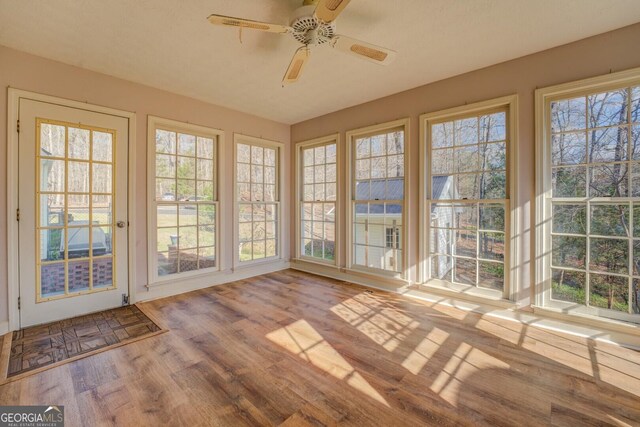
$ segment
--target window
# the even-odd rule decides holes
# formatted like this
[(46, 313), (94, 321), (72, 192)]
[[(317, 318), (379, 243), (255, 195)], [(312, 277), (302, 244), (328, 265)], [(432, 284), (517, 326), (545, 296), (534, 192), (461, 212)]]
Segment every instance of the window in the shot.
[(635, 80), (615, 85), (600, 86), (553, 95), (544, 90), (538, 94), (544, 96), (544, 147), (548, 161), (540, 165), (546, 175), (545, 217), (551, 221), (545, 230), (546, 248), (550, 252), (543, 276), (546, 280), (546, 306), (566, 308), (571, 305), (575, 311), (640, 322), (640, 225), (640, 77), (636, 74)]
[(405, 256), (402, 239), (405, 210), (404, 200), (405, 188), (404, 176), (405, 172), (405, 135), (408, 119), (371, 128), (349, 132), (348, 137), (351, 162), (350, 213), (350, 267), (369, 269), (373, 272), (404, 276)]
[(152, 184), (155, 188), (149, 209), (153, 214), (149, 221), (149, 238), (152, 255), (150, 276), (152, 282), (170, 279), (189, 273), (218, 269), (217, 258), (217, 149), (220, 132), (210, 129), (159, 118), (149, 117), (149, 124), (151, 155), (149, 168)]
[(299, 239), (299, 256), (334, 264), (336, 257), (335, 245), (336, 239), (337, 158), (336, 151), (337, 147), (336, 136), (331, 137), (300, 144), (298, 165), (300, 165), (301, 189), (299, 200), (300, 226)]
[(453, 109), (447, 111), (423, 115), (422, 127), (424, 136), (424, 169), (423, 194), (425, 198), (423, 226), (427, 233), (423, 236), (424, 271), (425, 283), (459, 290), (476, 289), (481, 296), (509, 297), (510, 228), (513, 220), (510, 208), (511, 187), (509, 169), (512, 139), (510, 112), (515, 104), (515, 97), (508, 97)]
[(279, 168), (279, 146), (269, 142), (243, 136), (236, 144), (236, 191), (238, 207), (238, 258), (240, 263), (279, 256), (278, 247), (279, 190), (278, 186)]

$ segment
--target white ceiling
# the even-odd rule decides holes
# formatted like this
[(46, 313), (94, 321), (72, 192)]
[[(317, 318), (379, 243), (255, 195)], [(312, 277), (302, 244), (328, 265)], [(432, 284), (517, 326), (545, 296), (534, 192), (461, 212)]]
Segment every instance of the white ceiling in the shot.
[(336, 22), (337, 32), (396, 50), (399, 56), (391, 66), (384, 67), (354, 58), (324, 46), (314, 50), (300, 82), (283, 89), (281, 79), (298, 44), (288, 36), (244, 30), (242, 45), (238, 39), (238, 32), (229, 28), (213, 26), (205, 19), (211, 12), (288, 25), (290, 14), (301, 4), (301, 0), (0, 0), (0, 44), (66, 63), (148, 85), (289, 124), (294, 123), (445, 78), (639, 22), (640, 8), (635, 0), (353, 0)]

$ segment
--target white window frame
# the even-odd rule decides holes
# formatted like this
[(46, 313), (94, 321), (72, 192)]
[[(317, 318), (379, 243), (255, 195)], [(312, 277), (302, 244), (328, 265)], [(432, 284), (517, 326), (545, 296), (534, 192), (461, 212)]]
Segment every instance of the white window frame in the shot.
[[(419, 211), (419, 238), (418, 281), (427, 287), (442, 288), (459, 293), (494, 300), (515, 300), (518, 289), (518, 250), (520, 237), (519, 218), (518, 187), (516, 169), (518, 162), (518, 99), (517, 94), (420, 115), (419, 174), (419, 192), (420, 196)], [(430, 279), (431, 258), (429, 245), (430, 225), (426, 218), (430, 204), (439, 202), (430, 200), (431, 174), (431, 162), (427, 162), (427, 156), (431, 151), (431, 139), (429, 130), (431, 123), (457, 119), (466, 116), (479, 115), (497, 110), (498, 109), (507, 109), (506, 121), (508, 138), (506, 167), (507, 181), (505, 212), (505, 255), (504, 260), (505, 278), (503, 291), (481, 288), (471, 285), (458, 284), (438, 279)]]
[[(241, 134), (234, 132), (233, 157), (233, 248), (234, 253), (233, 258), (233, 269), (242, 268), (263, 264), (272, 263), (273, 261), (282, 259), (282, 252), (284, 232), (282, 209), (283, 190), (284, 186), (283, 174), (283, 168), (285, 157), (284, 149), (285, 145), (279, 142)], [(238, 202), (237, 161), (237, 144), (243, 144), (263, 147), (276, 150), (276, 201), (272, 202), (264, 202), (270, 204), (275, 204), (277, 210), (276, 229), (276, 255), (269, 257), (245, 261), (240, 261), (239, 246), (239, 204), (244, 202)]]
[[(345, 198), (346, 222), (345, 226), (346, 232), (346, 268), (355, 272), (360, 272), (375, 277), (407, 281), (409, 269), (408, 261), (410, 248), (408, 244), (408, 213), (410, 206), (409, 200), (410, 190), (410, 174), (408, 158), (408, 150), (410, 146), (410, 118), (405, 118), (352, 130), (346, 131), (346, 167)], [(397, 128), (402, 128), (404, 141), (404, 185), (402, 209), (402, 244), (402, 261), (403, 265), (402, 272), (395, 272), (353, 264), (354, 255), (353, 250), (353, 234), (354, 230), (353, 219), (355, 201), (353, 191), (355, 179), (355, 157), (353, 153), (355, 139), (384, 133)]]
[[(295, 244), (294, 255), (296, 259), (328, 265), (337, 266), (340, 255), (340, 223), (339, 219), (341, 210), (342, 181), (340, 147), (340, 134), (336, 133), (330, 135), (296, 143), (295, 148), (295, 163), (294, 167), (296, 172), (295, 189), (295, 211), (294, 215), (295, 221)], [(332, 261), (302, 255), (300, 245), (302, 237), (301, 222), (301, 211), (303, 192), (303, 162), (302, 151), (305, 149), (329, 145), (330, 144), (336, 144), (336, 182), (335, 219), (334, 224), (335, 230), (334, 253), (334, 260)]]
[[(169, 283), (176, 280), (187, 281), (211, 274), (222, 270), (221, 254), (220, 247), (221, 243), (220, 210), (220, 189), (223, 185), (220, 169), (222, 152), (222, 148), (224, 144), (224, 132), (220, 130), (164, 118), (148, 115), (147, 154), (147, 206), (148, 274), (148, 287)], [(157, 204), (155, 199), (156, 187), (156, 129), (172, 131), (214, 139), (214, 193), (213, 202), (216, 212), (215, 251), (216, 263), (214, 267), (198, 270), (189, 271), (163, 276), (158, 276), (157, 247)]]
[(538, 89), (535, 93), (535, 112), (536, 170), (535, 237), (535, 284), (536, 294), (534, 307), (540, 311), (546, 310), (570, 316), (593, 319), (599, 322), (610, 322), (611, 319), (640, 324), (640, 315), (620, 312), (551, 299), (551, 229), (552, 205), (550, 201), (552, 196), (552, 175), (551, 171), (552, 161), (550, 130), (550, 105), (552, 101), (612, 90), (623, 87), (640, 85), (640, 67), (629, 70)]

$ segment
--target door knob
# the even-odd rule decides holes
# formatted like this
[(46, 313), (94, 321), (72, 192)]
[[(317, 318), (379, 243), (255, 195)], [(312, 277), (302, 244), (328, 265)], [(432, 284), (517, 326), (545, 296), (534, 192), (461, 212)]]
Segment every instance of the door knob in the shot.
[(125, 226), (125, 222), (123, 221), (118, 221), (116, 224), (118, 228), (124, 228)]

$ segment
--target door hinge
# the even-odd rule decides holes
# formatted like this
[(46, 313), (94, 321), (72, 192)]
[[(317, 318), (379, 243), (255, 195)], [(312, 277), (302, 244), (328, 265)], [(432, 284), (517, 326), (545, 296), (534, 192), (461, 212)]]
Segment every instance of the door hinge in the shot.
[(122, 294), (122, 306), (130, 305), (129, 304), (129, 295), (127, 294)]
[(17, 123), (17, 133), (20, 133), (20, 121), (18, 118)]
[(20, 219), (20, 211), (19, 207), (16, 211), (16, 219), (19, 223)]
[(21, 308), (21, 297), (18, 297), (18, 310), (22, 309)]

